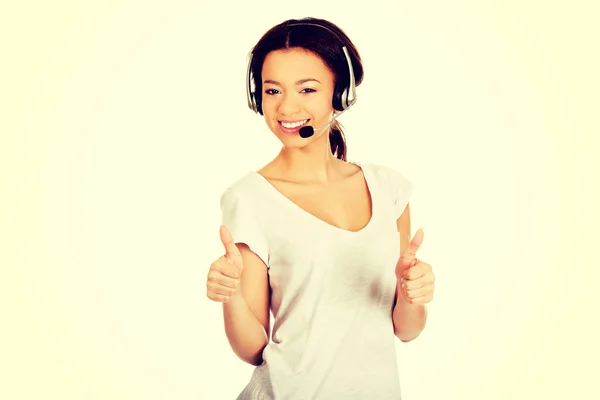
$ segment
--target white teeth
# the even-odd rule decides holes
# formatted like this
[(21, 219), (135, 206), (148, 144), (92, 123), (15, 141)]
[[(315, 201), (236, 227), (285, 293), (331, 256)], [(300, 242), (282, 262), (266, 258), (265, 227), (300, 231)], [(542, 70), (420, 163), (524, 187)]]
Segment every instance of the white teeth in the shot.
[(291, 129), (300, 126), (304, 124), (309, 120), (307, 119), (305, 120), (292, 123), (281, 122), (282, 126), (283, 126), (286, 128)]

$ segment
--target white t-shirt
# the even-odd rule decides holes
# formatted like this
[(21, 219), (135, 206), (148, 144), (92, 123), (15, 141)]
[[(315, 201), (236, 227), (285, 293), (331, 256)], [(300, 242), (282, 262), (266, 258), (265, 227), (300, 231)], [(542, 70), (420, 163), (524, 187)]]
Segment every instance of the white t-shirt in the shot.
[(335, 400), (339, 399), (362, 400), (397, 400), (401, 398), (392, 319), (392, 310), (396, 285), (395, 267), (400, 255), (400, 242), (396, 222), (406, 206), (414, 188), (414, 184), (394, 169), (372, 164), (356, 164), (361, 167), (372, 198), (372, 216), (367, 226), (356, 232), (340, 229), (321, 220), (302, 209), (282, 194), (257, 172), (250, 172), (227, 189), (221, 197), (222, 223), (229, 228), (235, 242), (247, 244), (267, 265), (271, 290), (271, 310), (274, 317), (271, 341), (263, 351), (263, 363), (255, 368), (249, 383), (239, 395), (238, 400)]

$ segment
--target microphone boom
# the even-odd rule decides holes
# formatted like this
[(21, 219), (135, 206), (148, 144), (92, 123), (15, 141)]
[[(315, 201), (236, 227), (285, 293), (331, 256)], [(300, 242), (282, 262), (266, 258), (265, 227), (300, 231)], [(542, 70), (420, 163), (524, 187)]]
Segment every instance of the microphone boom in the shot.
[(330, 121), (325, 125), (321, 127), (317, 128), (313, 128), (313, 127), (309, 125), (302, 127), (299, 131), (299, 133), (300, 137), (304, 138), (308, 138), (312, 136), (316, 130), (320, 130), (325, 128), (329, 126), (333, 121), (351, 107), (353, 105), (352, 103), (349, 107), (341, 111), (339, 114), (335, 115), (335, 112), (334, 114)]

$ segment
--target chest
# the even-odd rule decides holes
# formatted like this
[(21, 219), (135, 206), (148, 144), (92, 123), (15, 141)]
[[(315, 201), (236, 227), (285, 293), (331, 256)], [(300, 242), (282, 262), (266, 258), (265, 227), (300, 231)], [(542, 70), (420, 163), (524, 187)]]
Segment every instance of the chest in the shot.
[(368, 228), (357, 233), (338, 231), (323, 226), (319, 229), (305, 229), (305, 224), (281, 227), (281, 234), (274, 236), (271, 242), (269, 257), (270, 262), (269, 275), (273, 310), (277, 313), (285, 297), (290, 301), (297, 301), (311, 310), (319, 304), (351, 310), (355, 307), (382, 307), (386, 310), (393, 298), (396, 282), (394, 270), (399, 256), (399, 233), (388, 228), (388, 224), (376, 217), (373, 223), (369, 224)]
[(304, 184), (274, 183), (275, 188), (302, 212), (311, 217), (318, 219), (327, 224), (340, 229), (354, 232), (362, 229), (367, 226), (371, 218), (373, 210), (372, 199), (367, 181), (362, 174), (358, 174), (339, 182), (333, 183), (327, 186), (312, 184)]

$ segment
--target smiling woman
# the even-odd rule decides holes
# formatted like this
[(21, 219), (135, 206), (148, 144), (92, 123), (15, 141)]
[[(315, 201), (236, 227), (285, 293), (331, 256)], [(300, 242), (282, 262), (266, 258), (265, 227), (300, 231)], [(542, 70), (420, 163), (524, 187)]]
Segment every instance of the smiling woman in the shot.
[[(251, 52), (248, 67), (248, 95), (249, 105), (252, 110), (264, 116), (268, 126), (279, 138), (281, 122), (301, 122), (320, 125), (319, 131), (332, 125), (328, 136), (333, 154), (346, 161), (346, 145), (341, 125), (331, 116), (335, 111), (344, 112), (357, 101), (355, 89), (362, 82), (363, 76), (362, 62), (358, 51), (343, 31), (329, 21), (311, 18), (301, 20), (290, 20), (268, 30)], [(308, 138), (314, 134), (315, 129), (294, 129), (288, 126), (283, 132), (287, 134), (300, 134), (300, 138)], [(299, 116), (294, 108), (302, 106), (309, 115)], [(256, 91), (251, 91), (251, 86), (254, 82)]]
[[(334, 77), (322, 60), (312, 53), (302, 49), (275, 50), (267, 55), (263, 63), (264, 95), (261, 109), (264, 114), (266, 122), (273, 132), (281, 139), (279, 132), (295, 135), (299, 133), (300, 127), (312, 120), (321, 125), (332, 116), (328, 111), (331, 102)], [(294, 77), (304, 74), (317, 78), (305, 78), (293, 82)], [(272, 76), (279, 80), (268, 79)]]
[[(212, 264), (207, 278), (207, 296), (222, 304), (227, 338), (238, 358), (257, 367), (238, 400), (287, 399), (399, 399), (400, 390), (394, 335), (404, 342), (415, 339), (424, 328), (426, 317), (425, 304), (432, 299), (434, 277), (430, 266), (415, 257), (424, 237), (420, 230), (410, 244), (410, 208), (408, 202), (415, 186), (399, 172), (381, 165), (346, 162), (346, 143), (340, 124), (334, 119), (356, 102), (356, 88), (363, 80), (362, 62), (357, 50), (343, 31), (331, 22), (313, 18), (286, 21), (270, 29), (257, 43), (249, 56), (247, 95), (250, 109), (264, 116), (267, 127), (282, 144), (281, 152), (257, 172), (249, 172), (231, 185), (221, 196), (223, 223), (220, 234), (226, 253)], [(271, 312), (274, 318), (273, 331), (270, 322)]]

